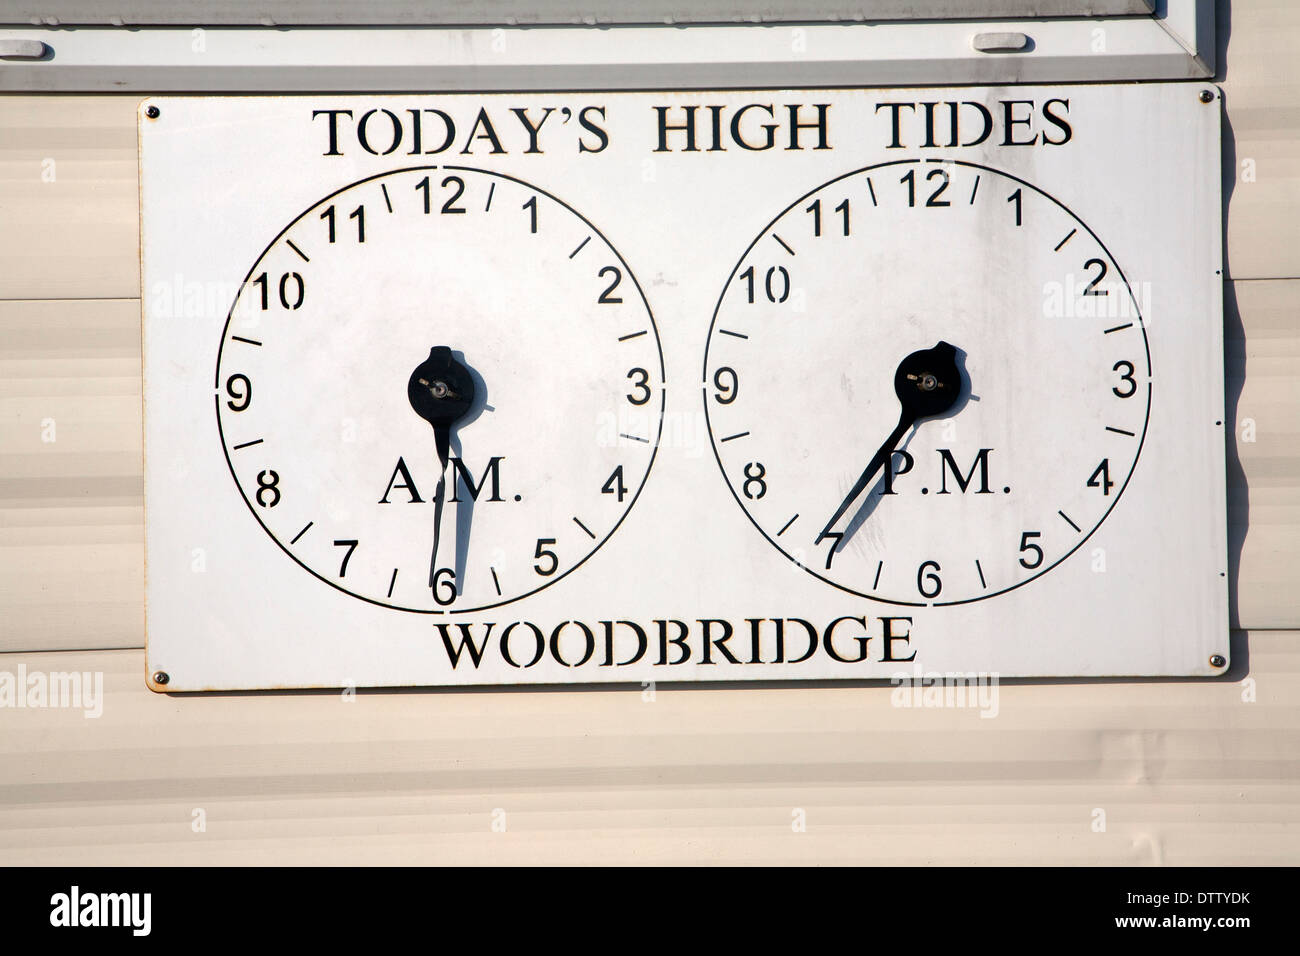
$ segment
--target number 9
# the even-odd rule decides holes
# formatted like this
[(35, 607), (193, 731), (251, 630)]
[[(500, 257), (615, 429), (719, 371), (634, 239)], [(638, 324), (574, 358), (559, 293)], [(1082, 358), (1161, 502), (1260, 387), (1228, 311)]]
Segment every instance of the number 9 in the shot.
[[(735, 401), (738, 395), (738, 375), (732, 367), (722, 367), (717, 370), (714, 377), (714, 383), (718, 391), (715, 395), (715, 399), (720, 404), (729, 404)], [(729, 383), (723, 382), (726, 377), (730, 379)]]
[[(234, 374), (229, 377), (226, 384), (226, 390), (231, 399), (227, 404), (232, 411), (241, 412), (247, 409), (251, 401), (251, 383), (248, 377), (242, 374)], [(236, 382), (242, 382), (242, 386), (236, 391)]]

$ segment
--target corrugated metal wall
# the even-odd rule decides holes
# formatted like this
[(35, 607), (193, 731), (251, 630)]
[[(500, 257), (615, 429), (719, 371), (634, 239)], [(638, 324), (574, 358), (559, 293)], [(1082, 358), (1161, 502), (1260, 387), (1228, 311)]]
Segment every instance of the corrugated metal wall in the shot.
[(659, 687), (651, 700), (639, 687), (401, 692), (246, 694), (167, 698), (144, 687), (135, 96), (0, 96), (0, 671), (103, 671), (103, 716), (89, 720), (78, 710), (0, 708), (0, 855), (3, 863), (478, 862), (1284, 863), (1300, 859), (1300, 286), (1300, 75), (1294, 53), (1300, 9), (1287, 0), (1261, 0), (1220, 12), (1230, 38), (1220, 66), (1226, 97), (1228, 413), (1237, 425), (1229, 454), (1230, 521), (1235, 554), (1234, 682), (1044, 682), (1002, 685), (997, 718), (962, 709), (911, 710), (892, 706), (888, 686)]

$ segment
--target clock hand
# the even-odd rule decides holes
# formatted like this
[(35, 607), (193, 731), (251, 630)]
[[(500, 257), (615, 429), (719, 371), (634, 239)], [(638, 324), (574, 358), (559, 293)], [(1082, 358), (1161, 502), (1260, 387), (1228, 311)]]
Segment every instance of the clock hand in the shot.
[(830, 534), (833, 527), (872, 480), (893, 452), (895, 447), (915, 421), (904, 409), (897, 425), (877, 451), (859, 478), (816, 539), (814, 544), (818, 544)]
[(901, 406), (898, 424), (878, 449), (861, 475), (814, 543), (818, 544), (832, 534), (831, 530), (885, 464), (909, 428), (922, 419), (937, 416), (949, 410), (957, 402), (961, 389), (961, 374), (957, 364), (955, 347), (941, 340), (935, 347), (911, 353), (901, 361), (895, 373), (894, 388)]
[(468, 413), (475, 398), (475, 384), (469, 370), (452, 356), (450, 347), (438, 346), (431, 348), (429, 357), (414, 369), (408, 381), (407, 396), (414, 411), (432, 426), (439, 463), (439, 478), (435, 499), (435, 526), (430, 568), (429, 587), (434, 588), (438, 569), (437, 562), (443, 506), (445, 501), (446, 469), (449, 457), (450, 428)]
[(431, 554), (429, 587), (434, 588), (437, 570), (437, 559), (439, 547), (442, 514), (445, 497), (445, 476), (449, 453), (450, 426), (446, 424), (434, 424), (435, 445), (439, 463), (439, 477), (435, 497), (435, 522), (433, 543)]

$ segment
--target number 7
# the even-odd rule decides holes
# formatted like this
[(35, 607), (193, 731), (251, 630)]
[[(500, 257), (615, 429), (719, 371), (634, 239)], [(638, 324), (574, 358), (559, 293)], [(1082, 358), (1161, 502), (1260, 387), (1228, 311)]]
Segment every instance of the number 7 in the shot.
[(337, 547), (345, 547), (349, 548), (343, 557), (340, 569), (339, 578), (344, 578), (349, 561), (359, 542), (358, 540), (353, 539), (351, 540), (336, 540), (332, 543)]

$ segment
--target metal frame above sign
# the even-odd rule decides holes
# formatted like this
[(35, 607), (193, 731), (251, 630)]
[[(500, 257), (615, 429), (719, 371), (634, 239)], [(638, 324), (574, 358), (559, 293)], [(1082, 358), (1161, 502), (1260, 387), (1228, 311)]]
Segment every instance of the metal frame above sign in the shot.
[(1197, 79), (1214, 75), (1214, 0), (1159, 0), (1155, 3), (1000, 3), (978, 19), (969, 17), (969, 4), (934, 1), (934, 20), (905, 17), (897, 4), (863, 5), (860, 17), (813, 15), (804, 5), (762, 7), (739, 23), (745, 8), (708, 4), (690, 19), (665, 21), (653, 4), (616, 19), (576, 19), (556, 6), (551, 15), (532, 21), (507, 13), (505, 3), (474, 19), (398, 16), (397, 5), (387, 5), (363, 21), (313, 23), (312, 14), (250, 24), (247, 17), (218, 16), (201, 26), (182, 16), (144, 15), (168, 5), (142, 4), (138, 20), (117, 16), (122, 25), (105, 25), (105, 15), (91, 16), (73, 3), (70, 18), (31, 16), (32, 26), (0, 27), (0, 92), (338, 92), (715, 89), (1041, 83)]
[(39, 3), (14, 2), (12, 12), (0, 12), (0, 22), (60, 25), (203, 26), (341, 26), (386, 25), (466, 26), (485, 25), (516, 26), (611, 24), (921, 20), (1148, 15), (1156, 11), (1156, 0), (868, 0), (824, 2), (817, 0), (777, 0), (757, 3), (738, 0), (697, 0), (688, 11), (676, 0), (643, 0), (598, 8), (571, 0), (479, 0), (472, 4), (438, 0), (371, 0), (363, 5), (332, 0), (277, 0), (252, 6), (238, 0), (209, 0), (200, 6), (178, 0), (132, 0), (114, 3), (109, 9), (96, 0), (45, 0)]

